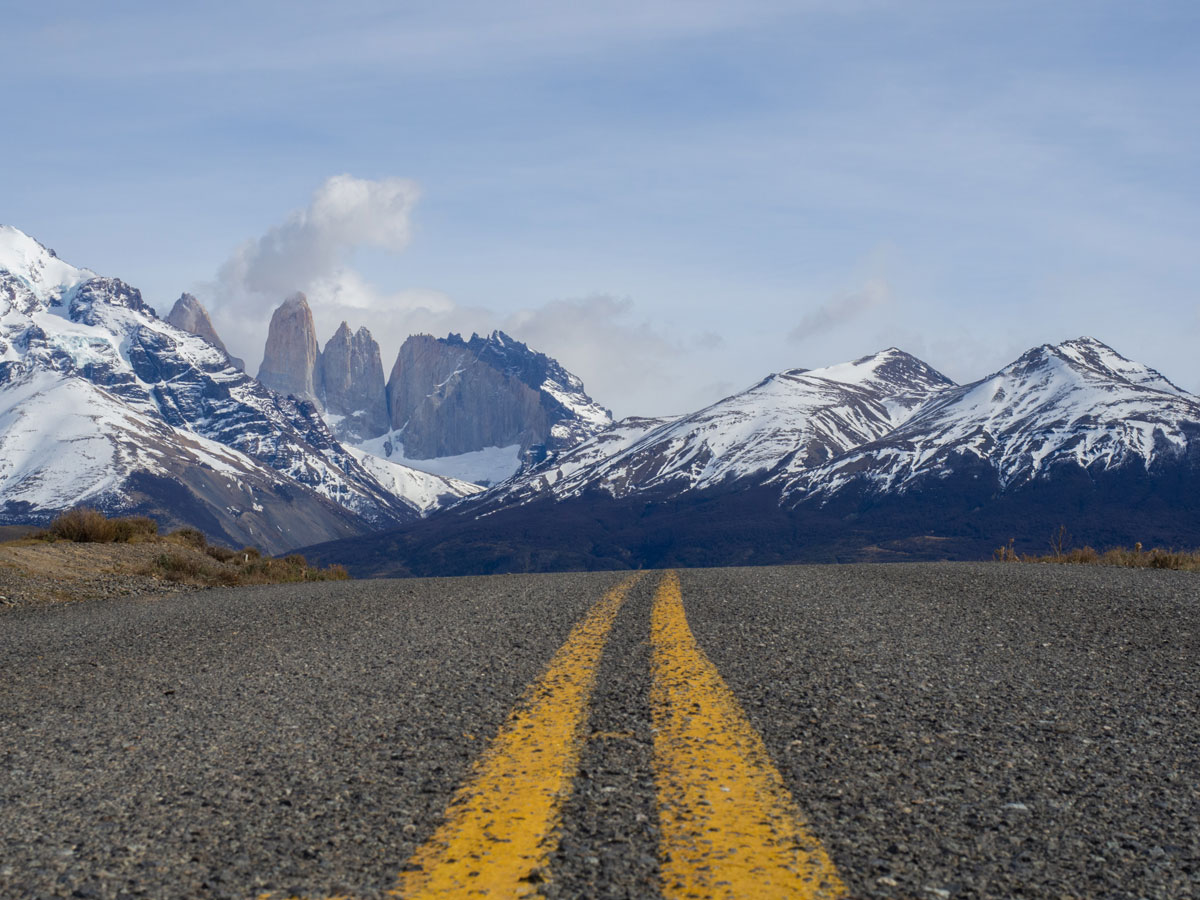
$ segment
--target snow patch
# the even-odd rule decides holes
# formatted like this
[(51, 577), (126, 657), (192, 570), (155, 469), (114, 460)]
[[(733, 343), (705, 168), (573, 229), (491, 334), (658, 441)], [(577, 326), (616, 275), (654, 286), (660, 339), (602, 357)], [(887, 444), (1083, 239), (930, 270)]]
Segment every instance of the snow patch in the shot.
[(428, 459), (409, 459), (404, 454), (404, 446), (393, 432), (355, 445), (354, 449), (361, 451), (390, 462), (426, 473), (480, 485), (496, 484), (510, 477), (519, 469), (521, 462), (521, 448), (519, 444), (503, 447), (492, 447), (457, 455)]

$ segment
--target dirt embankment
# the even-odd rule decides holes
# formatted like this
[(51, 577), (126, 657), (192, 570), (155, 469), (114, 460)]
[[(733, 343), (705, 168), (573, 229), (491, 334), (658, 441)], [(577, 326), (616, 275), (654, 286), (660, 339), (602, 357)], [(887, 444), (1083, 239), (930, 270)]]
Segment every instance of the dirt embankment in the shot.
[[(164, 544), (156, 542), (107, 544), (20, 540), (0, 545), (0, 606), (77, 601), (141, 595), (176, 593), (199, 589), (201, 585), (189, 584), (155, 573), (156, 562), (166, 551)], [(195, 558), (197, 563), (213, 563), (202, 553), (187, 547), (171, 546), (170, 553)]]

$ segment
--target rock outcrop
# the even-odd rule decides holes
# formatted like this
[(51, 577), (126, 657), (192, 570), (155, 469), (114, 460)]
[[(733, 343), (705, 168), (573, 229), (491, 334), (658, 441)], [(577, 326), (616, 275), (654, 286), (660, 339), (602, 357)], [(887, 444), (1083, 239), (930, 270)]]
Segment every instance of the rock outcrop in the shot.
[(407, 458), (424, 459), (456, 455), (488, 448), (520, 445), (523, 452), (536, 457), (548, 450), (570, 445), (611, 424), (611, 415), (584, 393), (582, 382), (548, 357), (498, 331), (487, 337), (473, 335), (469, 342), (454, 333), (442, 340), (425, 334), (410, 337), (400, 349), (386, 388), (392, 429), (397, 432)]
[(321, 373), (320, 358), (312, 314), (304, 294), (296, 293), (283, 302), (275, 311), (271, 320), (263, 358), (257, 377), (260, 382), (282, 394), (319, 402)]
[(231, 355), (215, 330), (206, 309), (195, 296), (184, 292), (177, 300), (166, 318), (168, 323), (180, 329), (203, 338), (225, 353), (232, 364), (239, 370), (245, 371), (245, 361)]
[(346, 322), (342, 322), (332, 338), (327, 342), (321, 355), (321, 397), (327, 417), (339, 439), (354, 443), (382, 435), (389, 429), (387, 398), (379, 346), (365, 326), (352, 333)]

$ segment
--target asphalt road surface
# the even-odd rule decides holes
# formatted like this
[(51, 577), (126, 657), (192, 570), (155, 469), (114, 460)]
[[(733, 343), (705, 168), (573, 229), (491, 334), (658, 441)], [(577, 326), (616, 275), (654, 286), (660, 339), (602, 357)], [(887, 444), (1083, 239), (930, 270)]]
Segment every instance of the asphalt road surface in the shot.
[(489, 896), (608, 897), (1186, 898), (1200, 893), (1200, 577), (1184, 573), (990, 563), (778, 568), (535, 576), (311, 584), (0, 611), (0, 898)]

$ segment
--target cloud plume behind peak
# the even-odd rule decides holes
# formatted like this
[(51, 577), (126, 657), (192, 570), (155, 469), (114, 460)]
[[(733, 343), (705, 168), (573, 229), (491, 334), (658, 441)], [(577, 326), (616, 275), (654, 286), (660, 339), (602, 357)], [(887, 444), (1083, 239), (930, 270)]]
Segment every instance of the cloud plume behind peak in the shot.
[(420, 193), (412, 180), (395, 178), (371, 181), (344, 174), (330, 177), (316, 190), (308, 206), (289, 215), (283, 223), (272, 227), (262, 236), (245, 241), (222, 266), (218, 275), (221, 293), (241, 305), (277, 302), (277, 298), (298, 290), (310, 290), (321, 282), (336, 282), (349, 254), (359, 247), (370, 247), (398, 253), (408, 245), (411, 235), (411, 215)]

